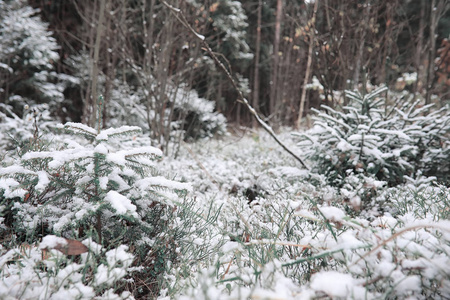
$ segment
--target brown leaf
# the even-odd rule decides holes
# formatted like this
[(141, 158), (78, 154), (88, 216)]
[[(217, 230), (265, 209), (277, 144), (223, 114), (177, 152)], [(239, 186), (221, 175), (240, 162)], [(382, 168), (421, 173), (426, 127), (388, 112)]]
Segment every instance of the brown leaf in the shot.
[(58, 244), (53, 248), (61, 252), (66, 255), (80, 255), (80, 254), (88, 252), (88, 248), (83, 244), (79, 241), (70, 239), (65, 239), (67, 243), (68, 244), (62, 245), (63, 244)]

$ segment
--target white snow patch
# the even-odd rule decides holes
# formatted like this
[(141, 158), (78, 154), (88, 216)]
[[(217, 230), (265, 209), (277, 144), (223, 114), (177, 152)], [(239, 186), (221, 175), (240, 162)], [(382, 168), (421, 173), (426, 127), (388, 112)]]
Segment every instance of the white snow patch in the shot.
[(241, 247), (239, 243), (231, 241), (229, 241), (222, 246), (221, 250), (225, 253), (240, 249)]
[(0, 168), (0, 175), (8, 175), (12, 176), (13, 175), (20, 174), (35, 175), (36, 173), (30, 170), (24, 168), (20, 166), (15, 165), (13, 166), (6, 167), (4, 168)]
[(136, 185), (139, 189), (144, 190), (148, 188), (148, 187), (155, 186), (163, 187), (174, 190), (183, 190), (192, 191), (192, 186), (188, 183), (183, 183), (175, 181), (169, 180), (161, 176), (158, 176), (154, 177), (150, 177), (142, 179), (136, 182)]
[(342, 222), (346, 215), (345, 212), (340, 209), (336, 207), (320, 207), (319, 210), (324, 216), (326, 219), (331, 221), (338, 222)]
[(49, 235), (45, 236), (39, 246), (39, 249), (53, 249), (58, 246), (65, 245), (67, 244), (67, 242), (65, 238), (59, 237), (52, 235)]
[(101, 143), (99, 144), (94, 148), (94, 152), (97, 153), (104, 154), (105, 156), (108, 152), (108, 150), (104, 144)]
[(36, 186), (35, 187), (37, 191), (42, 192), (47, 186), (50, 182), (50, 180), (49, 180), (46, 172), (44, 171), (39, 171), (37, 172), (38, 176), (38, 182)]
[(313, 213), (307, 210), (303, 209), (300, 210), (294, 213), (295, 216), (298, 216), (306, 218), (312, 220), (316, 221), (319, 220)]
[(354, 279), (348, 274), (344, 274), (334, 271), (327, 271), (325, 272), (320, 272), (313, 275), (311, 281), (311, 288), (317, 291), (326, 293), (329, 297), (340, 297), (345, 298), (351, 295), (352, 288), (355, 284)]
[(129, 211), (133, 216), (137, 217), (136, 208), (137, 207), (133, 204), (131, 202), (128, 198), (122, 195), (115, 191), (109, 191), (105, 197), (105, 201), (109, 202), (114, 209), (115, 209), (118, 214), (125, 214)]

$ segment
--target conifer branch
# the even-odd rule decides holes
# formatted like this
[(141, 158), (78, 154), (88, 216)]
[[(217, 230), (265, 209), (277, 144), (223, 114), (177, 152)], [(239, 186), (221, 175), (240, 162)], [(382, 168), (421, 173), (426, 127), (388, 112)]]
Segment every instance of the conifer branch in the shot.
[(264, 122), (254, 108), (250, 104), (244, 96), (241, 91), (236, 82), (232, 77), (231, 73), (217, 57), (208, 44), (205, 40), (204, 36), (196, 32), (188, 22), (181, 10), (169, 4), (165, 1), (162, 1), (163, 4), (170, 9), (175, 16), (190, 32), (194, 34), (196, 38), (200, 40), (204, 48), (210, 56), (218, 66), (225, 74), (228, 79), (238, 94), (238, 101), (246, 106), (249, 112), (253, 115), (256, 120), (263, 128), (281, 147), (298, 161), (305, 169), (310, 170), (299, 156), (298, 156), (283, 143), (276, 135), (271, 126)]

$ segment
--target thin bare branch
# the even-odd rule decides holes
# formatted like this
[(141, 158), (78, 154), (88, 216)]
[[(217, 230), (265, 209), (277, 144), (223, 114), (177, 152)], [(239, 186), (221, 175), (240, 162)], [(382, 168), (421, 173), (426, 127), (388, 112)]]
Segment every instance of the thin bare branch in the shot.
[(192, 27), (187, 21), (184, 15), (181, 10), (169, 4), (165, 1), (161, 2), (167, 7), (168, 7), (175, 16), (196, 38), (200, 40), (204, 48), (222, 71), (224, 72), (227, 77), (238, 94), (238, 101), (245, 105), (249, 111), (255, 118), (256, 120), (263, 128), (281, 147), (298, 161), (305, 169), (310, 170), (299, 156), (298, 156), (283, 143), (276, 135), (274, 131), (271, 126), (264, 122), (254, 108), (250, 104), (247, 99), (243, 96), (242, 92), (233, 78), (229, 71), (217, 57), (212, 50), (209, 45), (205, 40), (204, 36), (196, 32)]

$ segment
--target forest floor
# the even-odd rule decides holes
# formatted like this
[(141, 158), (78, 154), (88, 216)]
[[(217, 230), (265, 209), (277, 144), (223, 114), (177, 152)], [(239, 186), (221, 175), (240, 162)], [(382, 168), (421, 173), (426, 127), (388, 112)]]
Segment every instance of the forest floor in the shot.
[[(265, 132), (249, 130), (241, 135), (235, 133), (219, 139), (201, 140), (191, 144), (183, 143), (176, 157), (165, 158), (162, 164), (164, 171), (192, 184), (196, 206), (206, 212), (210, 206), (221, 210), (216, 222), (210, 225), (230, 240), (220, 248), (210, 245), (216, 261), (222, 264), (216, 272), (211, 271), (198, 279), (198, 286), (216, 276), (216, 285), (202, 292), (201, 289), (191, 289), (191, 298), (199, 297), (203, 292), (219, 298), (274, 297), (281, 299), (307, 299), (311, 297), (352, 298), (358, 299), (400, 297), (432, 297), (437, 299), (450, 297), (449, 265), (450, 261), (449, 189), (444, 187), (418, 180), (390, 189), (380, 181), (360, 182), (355, 178), (353, 185), (340, 188), (329, 186), (325, 177), (306, 170)], [(289, 148), (301, 156), (291, 129), (283, 129), (279, 135)], [(207, 259), (197, 266), (215, 265)], [(207, 245), (210, 238), (204, 236), (199, 239)], [(362, 191), (370, 194), (367, 199), (361, 199)]]

